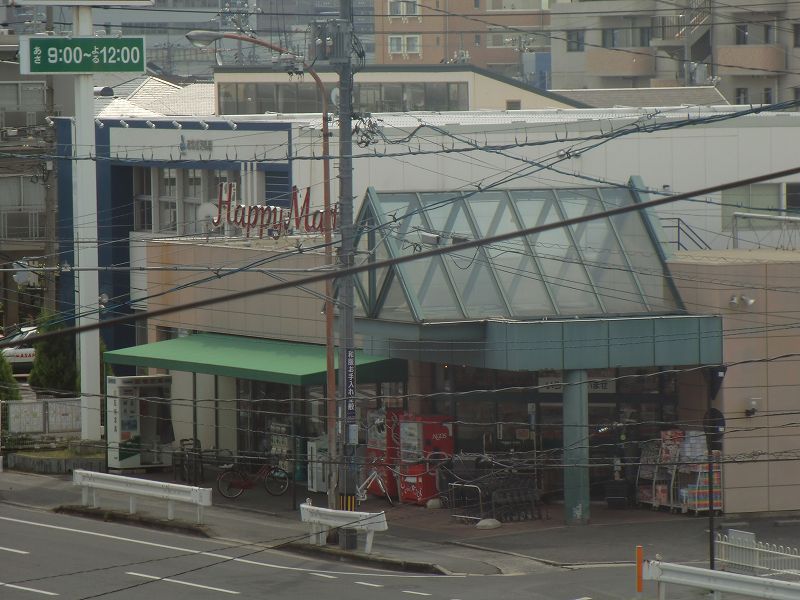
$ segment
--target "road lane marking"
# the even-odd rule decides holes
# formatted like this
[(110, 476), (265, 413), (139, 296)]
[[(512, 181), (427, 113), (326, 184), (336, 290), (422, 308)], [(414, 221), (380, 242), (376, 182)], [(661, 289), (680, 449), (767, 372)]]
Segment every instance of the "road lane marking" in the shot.
[(0, 547), (0, 551), (4, 551), (12, 553), (22, 554), (25, 555), (30, 554), (28, 553), (30, 552), (21, 550), (5, 547)]
[[(188, 555), (194, 555), (226, 560), (227, 561), (274, 569), (307, 573), (317, 572), (320, 570), (303, 567), (295, 567), (276, 564), (250, 559), (238, 558), (215, 552), (211, 552), (153, 542), (132, 538), (68, 527), (30, 521), (22, 519), (0, 516), (0, 521), (4, 521), (33, 526), (54, 530), (140, 545), (148, 547), (178, 552)], [(451, 578), (465, 578), (467, 575), (411, 574), (404, 574), (384, 572), (375, 572), (368, 575), (372, 577), (422, 579), (434, 578), (438, 579)], [(331, 574), (349, 576), (365, 576), (364, 572), (326, 571)]]
[(402, 590), (403, 593), (415, 595), (426, 596), (430, 596), (433, 594), (422, 592), (406, 590)]
[(312, 572), (311, 575), (324, 578), (336, 579), (337, 577), (335, 576), (323, 573), (316, 572)]
[(235, 595), (241, 594), (237, 591), (231, 590), (182, 581), (166, 577), (160, 577), (134, 572), (125, 572), (129, 575), (143, 578), (188, 586), (198, 588)]
[(374, 587), (379, 588), (384, 586), (381, 584), (370, 583), (370, 582), (355, 581), (354, 583), (360, 585), (371, 587)]
[(57, 596), (60, 594), (47, 591), (34, 588), (27, 587), (6, 583), (0, 582), (0, 587), (7, 587), (13, 589), (32, 592), (50, 596)]

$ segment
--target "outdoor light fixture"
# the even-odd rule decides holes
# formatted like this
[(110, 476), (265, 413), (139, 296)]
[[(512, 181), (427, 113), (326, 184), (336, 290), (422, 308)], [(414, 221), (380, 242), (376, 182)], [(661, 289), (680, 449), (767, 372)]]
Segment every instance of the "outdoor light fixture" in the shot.
[(149, 120), (147, 120), (146, 123), (147, 126), (152, 129), (155, 129), (156, 127), (155, 123)]
[(119, 122), (121, 126), (125, 128), (129, 128), (130, 126), (126, 121), (122, 120), (119, 121)]
[(206, 47), (215, 42), (220, 40), (224, 37), (222, 33), (200, 30), (195, 30), (186, 34), (185, 36), (192, 45), (199, 48)]
[(182, 124), (176, 121), (172, 121), (172, 125), (177, 129), (181, 129), (182, 128)]
[(45, 121), (48, 126), (53, 127), (54, 125), (54, 121), (48, 115), (46, 118), (45, 116)]
[(228, 121), (228, 124), (232, 130), (236, 130), (238, 127), (239, 126), (235, 123), (231, 121)]
[(729, 301), (729, 305), (731, 308), (744, 307), (752, 307), (756, 302), (755, 298), (743, 294), (741, 295), (732, 295)]
[(208, 123), (204, 121), (200, 121), (200, 125), (204, 130), (208, 130), (209, 129), (209, 125)]
[(104, 124), (101, 120), (96, 118), (95, 120), (94, 120), (97, 127), (101, 129), (104, 128), (105, 125)]
[(748, 417), (752, 417), (757, 413), (759, 404), (760, 398), (751, 398), (749, 401), (749, 407), (745, 411), (745, 415)]

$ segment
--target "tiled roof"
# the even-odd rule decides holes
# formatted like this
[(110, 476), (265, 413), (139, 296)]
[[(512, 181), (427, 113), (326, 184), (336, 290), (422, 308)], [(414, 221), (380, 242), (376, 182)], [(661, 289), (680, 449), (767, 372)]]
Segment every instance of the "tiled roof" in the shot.
[(716, 87), (710, 86), (690, 86), (686, 87), (623, 88), (594, 89), (550, 90), (553, 92), (589, 106), (597, 108), (628, 107), (704, 106), (723, 105), (730, 104)]
[(214, 115), (214, 83), (194, 83), (163, 95), (146, 103), (142, 103), (143, 107), (160, 113), (166, 116), (209, 116)]

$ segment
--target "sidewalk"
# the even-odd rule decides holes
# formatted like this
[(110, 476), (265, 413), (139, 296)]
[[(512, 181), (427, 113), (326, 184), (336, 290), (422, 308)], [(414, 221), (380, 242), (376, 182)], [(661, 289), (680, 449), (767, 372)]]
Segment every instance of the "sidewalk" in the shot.
[[(439, 566), (441, 572), (484, 574), (536, 572), (548, 568), (632, 563), (636, 545), (643, 545), (645, 558), (655, 558), (657, 553), (667, 562), (701, 565), (708, 564), (709, 548), (708, 517), (672, 514), (643, 508), (609, 509), (603, 504), (591, 505), (591, 524), (584, 526), (564, 526), (562, 505), (548, 506), (549, 519), (507, 523), (495, 530), (480, 530), (451, 518), (448, 510), (406, 505), (390, 506), (385, 499), (370, 498), (359, 509), (368, 512), (386, 511), (390, 530), (376, 534), (372, 558), (376, 567), (396, 565), (398, 569), (408, 562)], [(291, 488), (282, 497), (272, 497), (260, 488), (249, 489), (237, 500), (229, 500), (214, 492), (214, 506), (205, 510), (207, 535), (250, 544), (278, 545), (294, 541), (304, 543), (307, 539), (307, 526), (299, 521), (299, 510), (293, 510), (293, 496), (297, 506), (309, 497), (315, 506), (327, 506), (325, 494), (309, 493), (299, 485), (294, 494)], [(72, 485), (71, 478), (5, 472), (0, 475), (0, 501), (45, 509), (80, 504), (80, 490)], [(733, 528), (756, 532), (758, 540), (795, 547), (800, 536), (800, 519), (783, 516), (770, 518), (715, 518), (715, 530)], [(163, 505), (140, 501), (141, 510), (161, 521), (167, 512)], [(102, 506), (126, 511), (127, 500), (104, 493)], [(192, 509), (176, 507), (177, 518), (192, 519)], [(149, 474), (148, 478), (170, 481), (167, 474)], [(213, 487), (212, 481), (202, 487)]]

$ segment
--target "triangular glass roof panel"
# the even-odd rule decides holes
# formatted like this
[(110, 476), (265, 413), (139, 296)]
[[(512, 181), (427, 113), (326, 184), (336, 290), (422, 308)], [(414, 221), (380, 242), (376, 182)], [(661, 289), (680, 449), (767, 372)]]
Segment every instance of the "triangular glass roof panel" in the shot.
[[(529, 236), (528, 241), (544, 276), (545, 281), (560, 315), (594, 315), (602, 313), (602, 309), (577, 251), (566, 228), (558, 228)], [(559, 210), (554, 192), (550, 190), (520, 190), (510, 192), (522, 221), (522, 227), (529, 228), (562, 221), (563, 217)]]
[[(618, 240), (617, 234), (608, 218), (597, 218), (570, 227), (595, 291), (604, 307), (604, 312), (610, 314), (628, 314), (642, 310), (644, 303), (643, 297), (632, 275), (628, 264)], [(567, 219), (603, 212), (605, 208), (596, 189), (567, 189), (557, 191), (557, 196)]]
[(411, 322), (415, 321), (408, 299), (405, 294), (400, 281), (393, 273), (389, 275), (386, 283), (387, 288), (381, 302), (378, 312), (378, 318), (389, 321)]

